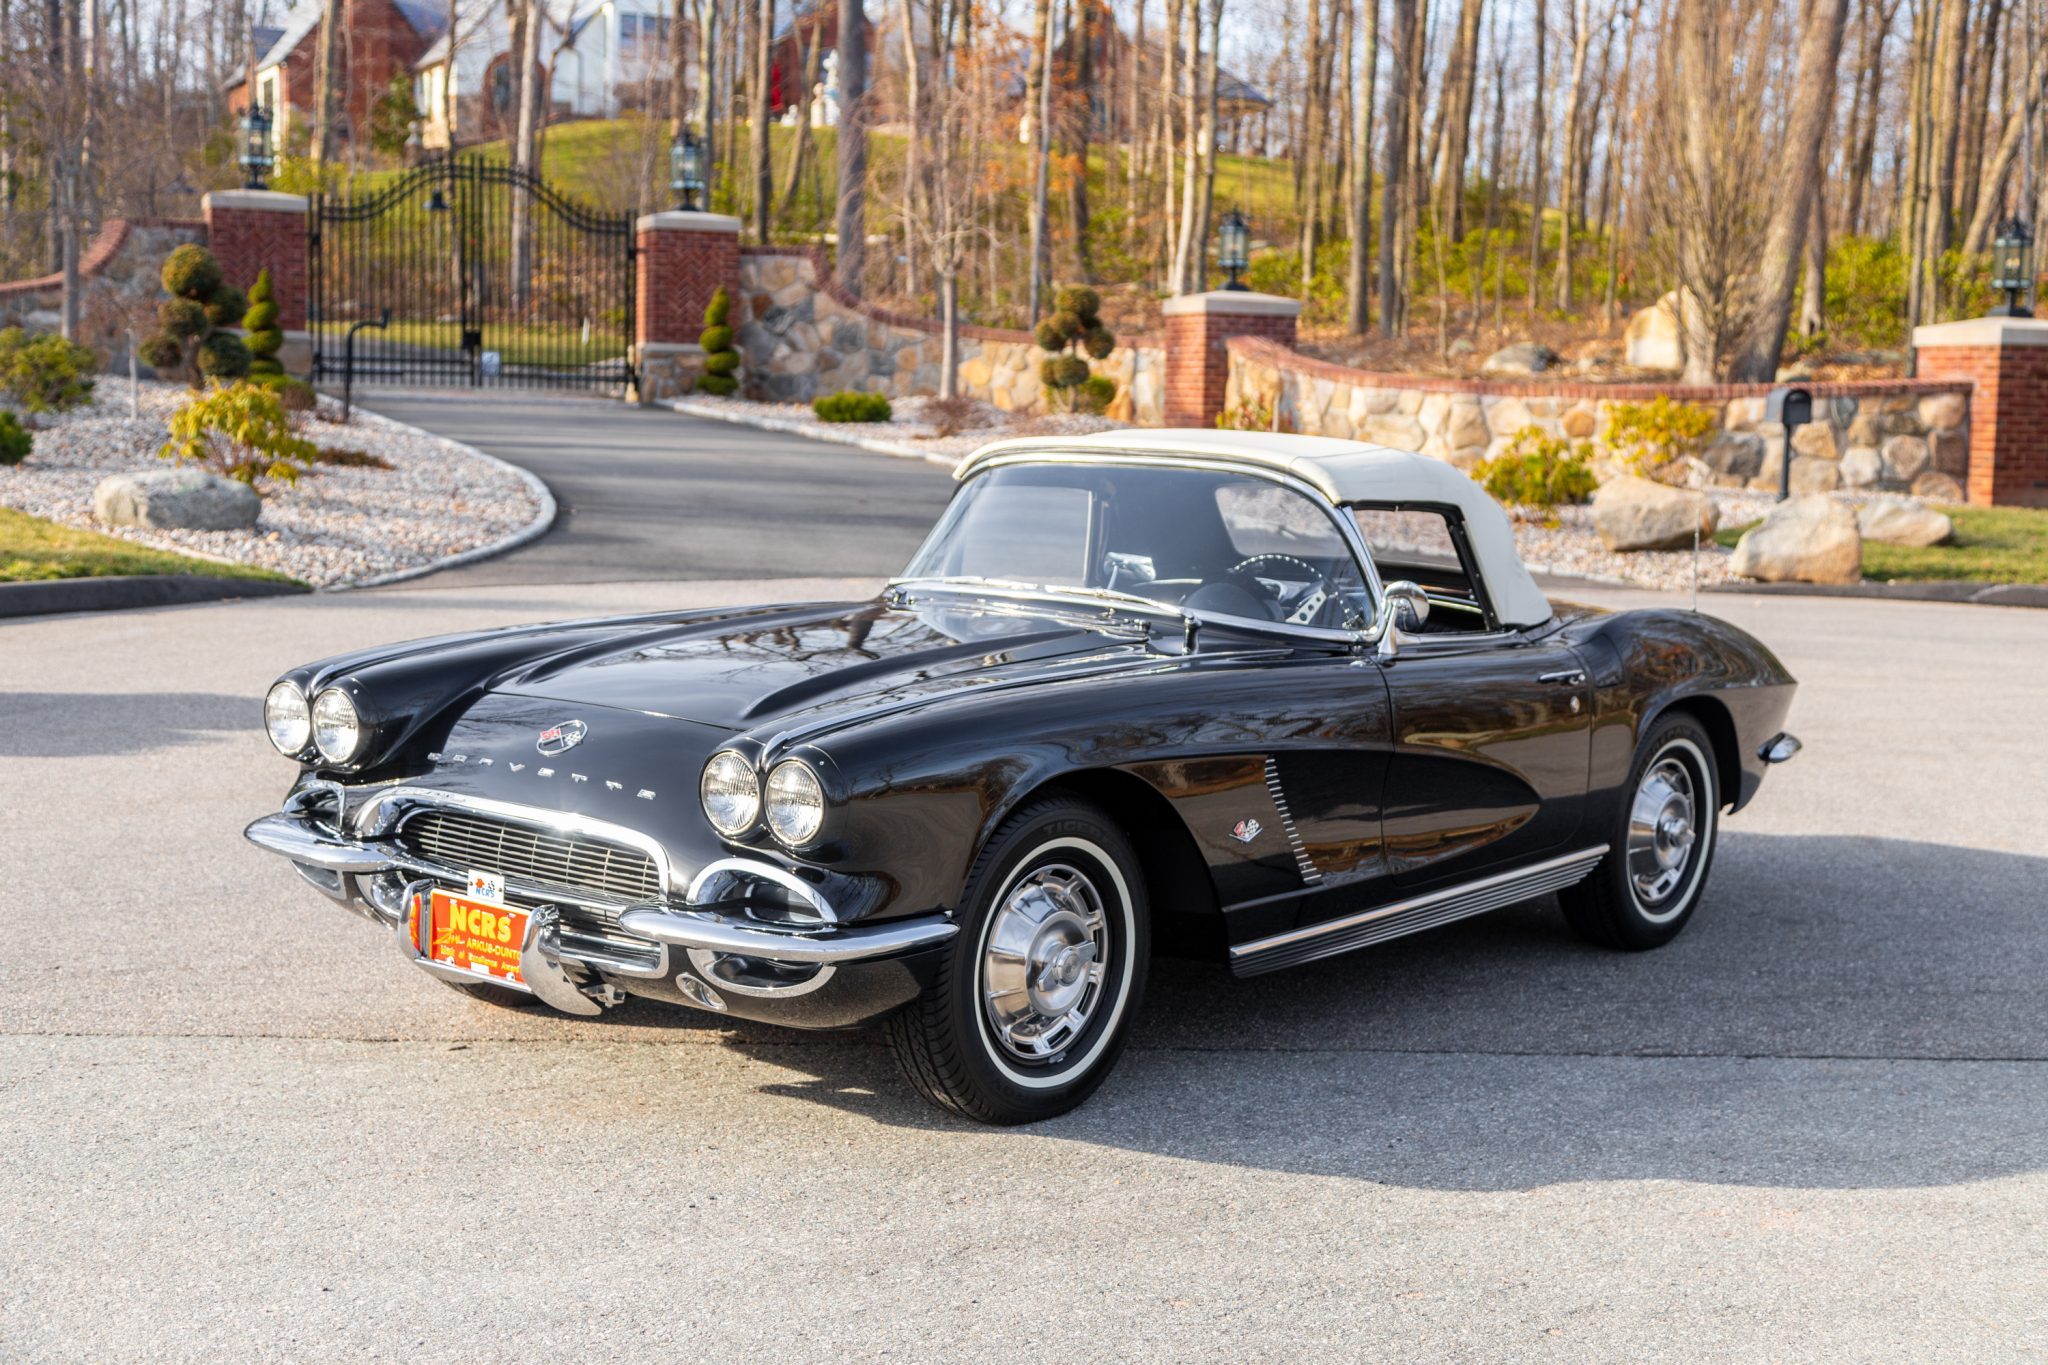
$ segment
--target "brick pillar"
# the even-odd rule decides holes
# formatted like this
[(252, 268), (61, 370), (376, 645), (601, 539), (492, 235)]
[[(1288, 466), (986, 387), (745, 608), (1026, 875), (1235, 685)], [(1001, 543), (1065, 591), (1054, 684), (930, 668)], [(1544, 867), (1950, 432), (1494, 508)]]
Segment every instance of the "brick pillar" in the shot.
[(702, 353), (697, 341), (704, 327), (704, 312), (716, 290), (723, 285), (733, 297), (736, 319), (739, 306), (739, 217), (701, 212), (666, 211), (642, 216), (636, 224), (636, 357), (642, 401), (653, 401), (686, 392), (700, 370)]
[(1225, 343), (1230, 336), (1261, 336), (1291, 348), (1296, 340), (1296, 323), (1302, 305), (1296, 300), (1253, 292), (1225, 290), (1186, 295), (1166, 300), (1163, 306), (1166, 334), (1164, 420), (1167, 427), (1211, 427), (1224, 407), (1229, 361)]
[(307, 197), (267, 190), (214, 191), (202, 196), (202, 210), (207, 225), (209, 249), (221, 266), (226, 282), (247, 291), (263, 268), (270, 269), (280, 329), (303, 331), (307, 325)]
[(2048, 320), (1998, 317), (1922, 326), (1913, 333), (1917, 378), (1966, 380), (1973, 385), (1969, 409), (1967, 493), (1970, 504), (2048, 507)]

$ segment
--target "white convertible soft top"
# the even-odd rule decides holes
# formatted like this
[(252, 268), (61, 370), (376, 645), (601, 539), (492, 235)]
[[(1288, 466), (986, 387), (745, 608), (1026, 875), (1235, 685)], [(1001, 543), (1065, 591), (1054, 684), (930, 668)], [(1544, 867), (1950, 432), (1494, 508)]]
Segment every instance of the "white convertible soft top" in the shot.
[(1095, 456), (1137, 455), (1262, 466), (1291, 475), (1317, 488), (1333, 503), (1451, 505), (1460, 511), (1477, 564), (1502, 625), (1520, 627), (1538, 626), (1552, 617), (1550, 604), (1520, 561), (1506, 512), (1488, 495), (1453, 465), (1418, 453), (1338, 438), (1200, 429), (1131, 429), (1082, 436), (1021, 438), (989, 444), (968, 455), (955, 470), (955, 479), (964, 479), (988, 461), (1005, 456), (1079, 454)]

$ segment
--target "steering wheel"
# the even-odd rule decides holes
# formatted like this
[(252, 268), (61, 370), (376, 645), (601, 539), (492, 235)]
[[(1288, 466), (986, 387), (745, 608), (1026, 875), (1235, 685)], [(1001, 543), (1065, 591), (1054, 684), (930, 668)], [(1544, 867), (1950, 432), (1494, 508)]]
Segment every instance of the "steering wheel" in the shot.
[(1227, 570), (1226, 577), (1233, 580), (1255, 575), (1254, 566), (1270, 562), (1287, 565), (1299, 569), (1312, 585), (1289, 609), (1283, 599), (1276, 598), (1287, 611), (1282, 620), (1299, 625), (1314, 624), (1335, 596), (1332, 583), (1311, 564), (1294, 556), (1278, 553), (1261, 553), (1244, 558)]

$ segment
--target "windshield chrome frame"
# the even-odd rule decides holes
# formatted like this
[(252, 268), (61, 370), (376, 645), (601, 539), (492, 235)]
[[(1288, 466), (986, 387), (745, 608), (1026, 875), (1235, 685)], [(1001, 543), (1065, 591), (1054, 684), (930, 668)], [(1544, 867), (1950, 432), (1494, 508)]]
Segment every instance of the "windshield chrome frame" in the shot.
[[(1347, 645), (1373, 644), (1380, 636), (1376, 626), (1384, 596), (1381, 579), (1356, 523), (1309, 482), (1268, 466), (1216, 457), (1177, 456), (1170, 453), (1132, 453), (1041, 450), (1000, 455), (978, 464), (960, 486), (962, 490), (987, 471), (1017, 465), (1040, 464), (1149, 467), (1225, 473), (1262, 480), (1300, 493), (1332, 520), (1359, 567), (1369, 595), (1371, 624), (1359, 629), (1315, 627), (1266, 618), (1250, 618), (1189, 608), (1163, 601), (1156, 605), (1160, 614)], [(1048, 585), (1029, 585), (1007, 580), (968, 576), (925, 577), (891, 579), (887, 586), (892, 590), (921, 583), (944, 584), (1008, 598), (1042, 599), (1113, 610), (1126, 604), (1133, 612), (1142, 608), (1092, 595), (1096, 590)]]

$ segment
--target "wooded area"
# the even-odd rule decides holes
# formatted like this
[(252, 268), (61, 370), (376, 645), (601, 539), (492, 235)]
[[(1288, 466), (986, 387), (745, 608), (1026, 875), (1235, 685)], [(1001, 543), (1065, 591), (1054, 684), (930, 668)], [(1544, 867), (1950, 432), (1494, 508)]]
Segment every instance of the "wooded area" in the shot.
[[(684, 0), (664, 5), (666, 85), (622, 118), (633, 130), (613, 208), (667, 205), (667, 137), (686, 126), (704, 134), (714, 155), (713, 206), (743, 214), (755, 239), (837, 241), (841, 283), (910, 307), (1012, 326), (1037, 317), (1056, 283), (1101, 285), (1115, 310), (1142, 318), (1158, 297), (1209, 286), (1216, 221), (1233, 206), (1253, 214), (1255, 287), (1304, 296), (1311, 330), (1380, 337), (1437, 360), (1550, 325), (1613, 334), (1626, 313), (1679, 289), (1688, 379), (1770, 377), (1789, 345), (1899, 347), (1913, 324), (1982, 309), (1985, 251), (2001, 219), (2048, 214), (2039, 115), (2048, 69), (2038, 0), (1156, 0), (801, 0)], [(224, 90), (245, 62), (249, 24), (278, 21), (279, 0), (0, 0), (0, 275), (74, 268), (80, 244), (105, 217), (194, 214), (199, 191), (240, 183)], [(406, 153), (335, 135), (339, 101), (328, 78), (306, 146), (284, 148), (281, 184), (330, 183), (393, 165)], [(506, 3), (522, 70), (510, 159), (540, 166), (552, 127), (540, 109), (553, 61), (530, 0)], [(324, 0), (321, 71), (343, 69), (346, 0)], [(835, 67), (836, 126), (810, 127), (826, 66)], [(770, 139), (771, 96), (787, 100), (791, 127)], [(592, 7), (549, 11), (563, 33)], [(463, 33), (467, 0), (450, 0), (450, 26)]]

